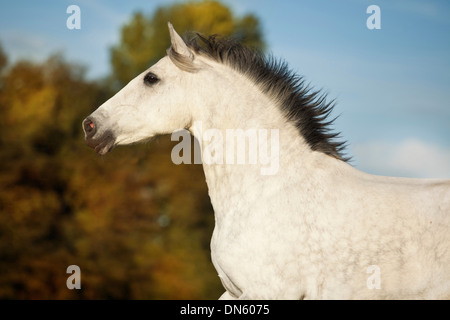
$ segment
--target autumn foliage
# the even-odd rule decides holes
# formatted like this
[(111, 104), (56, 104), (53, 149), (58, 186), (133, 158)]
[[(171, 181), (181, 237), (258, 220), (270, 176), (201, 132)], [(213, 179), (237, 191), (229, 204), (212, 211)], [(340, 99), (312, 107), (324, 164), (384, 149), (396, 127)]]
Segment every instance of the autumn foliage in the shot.
[[(112, 73), (108, 80), (87, 81), (84, 68), (66, 61), (63, 56), (55, 55), (41, 63), (21, 61), (9, 66), (4, 51), (0, 51), (0, 299), (217, 299), (222, 292), (221, 285), (210, 259), (209, 243), (214, 225), (214, 218), (201, 165), (174, 165), (170, 158), (170, 152), (175, 143), (167, 137), (158, 138), (149, 143), (117, 148), (102, 158), (84, 144), (81, 120), (114, 94), (111, 83), (122, 85), (163, 55), (169, 39), (164, 30), (158, 38), (160, 23), (170, 20), (182, 29), (198, 28), (203, 33), (222, 32), (229, 34), (244, 30), (253, 36), (253, 42), (262, 46), (257, 18), (250, 16), (235, 18), (229, 9), (214, 1), (178, 4), (161, 8), (147, 18), (140, 13), (134, 15), (129, 23), (122, 28), (122, 41), (111, 50)], [(74, 264), (81, 268), (81, 290), (70, 290), (66, 287), (67, 267)], [(132, 48), (133, 37), (141, 37), (144, 28), (151, 36), (146, 48)], [(130, 67), (124, 67), (125, 60)]]

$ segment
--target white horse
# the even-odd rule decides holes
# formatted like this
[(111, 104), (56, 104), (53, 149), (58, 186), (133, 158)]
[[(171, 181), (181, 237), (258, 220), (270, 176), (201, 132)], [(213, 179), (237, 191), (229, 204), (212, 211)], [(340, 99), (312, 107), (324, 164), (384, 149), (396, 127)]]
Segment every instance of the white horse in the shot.
[(332, 107), (323, 96), (303, 85), (302, 79), (289, 71), (285, 65), (230, 40), (197, 36), (185, 42), (169, 24), (171, 43), (168, 55), (137, 77), (83, 121), (87, 144), (103, 155), (115, 146), (138, 142), (160, 134), (167, 134), (183, 128), (188, 129), (200, 142), (206, 139), (193, 126), (201, 121), (203, 131), (213, 129), (223, 133), (229, 129), (277, 129), (278, 139), (271, 141), (272, 159), (277, 158), (278, 170), (272, 174), (262, 174), (263, 163), (234, 164), (217, 161), (203, 165), (210, 196), (215, 214), (215, 226), (211, 243), (212, 260), (225, 289), (222, 299), (421, 299), (450, 298), (450, 181), (395, 178), (370, 175), (357, 170), (342, 159), (342, 144), (336, 141), (336, 134), (330, 133), (327, 117)]

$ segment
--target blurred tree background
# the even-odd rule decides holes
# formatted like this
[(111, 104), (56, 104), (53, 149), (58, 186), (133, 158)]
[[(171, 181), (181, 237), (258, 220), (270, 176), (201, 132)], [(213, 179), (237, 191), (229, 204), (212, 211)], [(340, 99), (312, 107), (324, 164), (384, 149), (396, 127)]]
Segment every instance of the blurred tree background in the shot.
[[(170, 44), (166, 21), (171, 21), (179, 33), (194, 30), (204, 34), (232, 35), (257, 48), (265, 48), (260, 23), (254, 15), (235, 16), (229, 8), (216, 1), (179, 3), (159, 8), (151, 16), (137, 11), (121, 29), (121, 42), (111, 49), (111, 75), (107, 80), (87, 81), (84, 67), (67, 62), (61, 54), (52, 56), (42, 63), (20, 61), (10, 66), (5, 51), (0, 49), (0, 299), (217, 299), (223, 291), (210, 257), (209, 245), (214, 223), (214, 218), (201, 165), (173, 165), (169, 153), (175, 144), (169, 137), (162, 137), (148, 144), (120, 147), (101, 158), (84, 144), (81, 121), (131, 79), (162, 57)], [(73, 263), (81, 268), (81, 290), (68, 290), (66, 268)]]

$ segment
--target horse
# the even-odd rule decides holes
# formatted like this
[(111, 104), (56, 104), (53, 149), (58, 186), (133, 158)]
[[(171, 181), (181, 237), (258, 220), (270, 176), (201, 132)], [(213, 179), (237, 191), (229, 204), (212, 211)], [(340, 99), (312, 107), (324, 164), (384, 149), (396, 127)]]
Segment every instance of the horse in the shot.
[[(354, 168), (343, 154), (346, 143), (331, 128), (330, 113), (334, 106), (320, 90), (314, 91), (295, 73), (289, 70), (286, 63), (244, 45), (236, 40), (215, 36), (206, 37), (198, 33), (184, 39), (168, 23), (171, 45), (164, 57), (131, 81), (84, 120), (82, 124), (87, 144), (102, 156), (116, 146), (145, 141), (157, 135), (186, 130), (201, 142), (216, 140), (209, 145), (210, 153), (217, 160), (238, 149), (236, 144), (219, 152), (218, 147), (223, 140), (202, 134), (208, 131), (225, 134), (227, 130), (241, 130), (248, 141), (251, 132), (270, 132), (278, 139), (258, 139), (254, 148), (246, 144), (242, 150), (259, 152), (264, 146), (273, 151), (267, 158), (277, 162), (276, 170), (262, 172), (268, 162), (258, 161), (239, 163), (216, 161), (203, 162), (203, 168), (215, 217), (215, 224), (210, 246), (212, 262), (225, 289), (221, 299), (450, 299), (450, 180), (385, 177), (368, 174)], [(196, 130), (198, 122), (204, 130)]]

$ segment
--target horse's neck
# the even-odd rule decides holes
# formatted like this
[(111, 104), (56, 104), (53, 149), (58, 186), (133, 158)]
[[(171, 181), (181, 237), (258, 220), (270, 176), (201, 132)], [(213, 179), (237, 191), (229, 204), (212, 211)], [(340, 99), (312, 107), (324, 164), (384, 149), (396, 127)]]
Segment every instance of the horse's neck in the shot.
[[(302, 192), (302, 188), (311, 190), (311, 184), (317, 183), (317, 179), (314, 175), (314, 167), (318, 159), (331, 158), (320, 153), (312, 151), (301, 136), (296, 128), (286, 120), (280, 109), (273, 100), (263, 94), (254, 85), (249, 87), (248, 82), (239, 80), (232, 83), (240, 89), (228, 89), (226, 96), (217, 97), (212, 104), (195, 119), (197, 124), (201, 125), (201, 130), (191, 130), (195, 137), (202, 142), (202, 149), (211, 151), (210, 147), (216, 137), (212, 139), (204, 135), (211, 130), (221, 133), (223, 148), (223, 164), (206, 164), (203, 156), (203, 165), (210, 196), (216, 215), (216, 220), (235, 211), (251, 211), (255, 204), (262, 200), (277, 199), (277, 194), (292, 190), (292, 192)], [(257, 137), (258, 149), (257, 164), (249, 164), (249, 154), (246, 154), (245, 164), (237, 164), (236, 145), (234, 149), (234, 163), (226, 163), (228, 148), (227, 131), (237, 129), (247, 132), (253, 130)], [(270, 161), (262, 161), (259, 152), (266, 141), (268, 146)], [(250, 141), (246, 140), (247, 147)]]
[[(294, 147), (302, 144), (291, 139), (289, 130), (280, 129), (279, 134), (278, 145), (272, 145), (268, 148), (272, 151), (270, 161), (263, 163), (257, 158), (257, 164), (248, 164), (248, 153), (245, 164), (237, 164), (237, 155), (235, 154), (235, 163), (226, 164), (226, 151), (224, 147), (224, 164), (206, 164), (204, 161), (203, 166), (210, 197), (214, 208), (217, 221), (232, 212), (238, 214), (251, 211), (255, 204), (276, 199), (278, 194), (289, 190), (301, 193), (301, 188), (307, 186), (313, 178), (313, 174), (307, 172), (308, 165), (302, 168), (302, 163), (310, 162), (308, 158), (310, 153)], [(274, 154), (274, 149), (278, 149), (278, 156)], [(270, 138), (267, 143), (271, 144)]]

